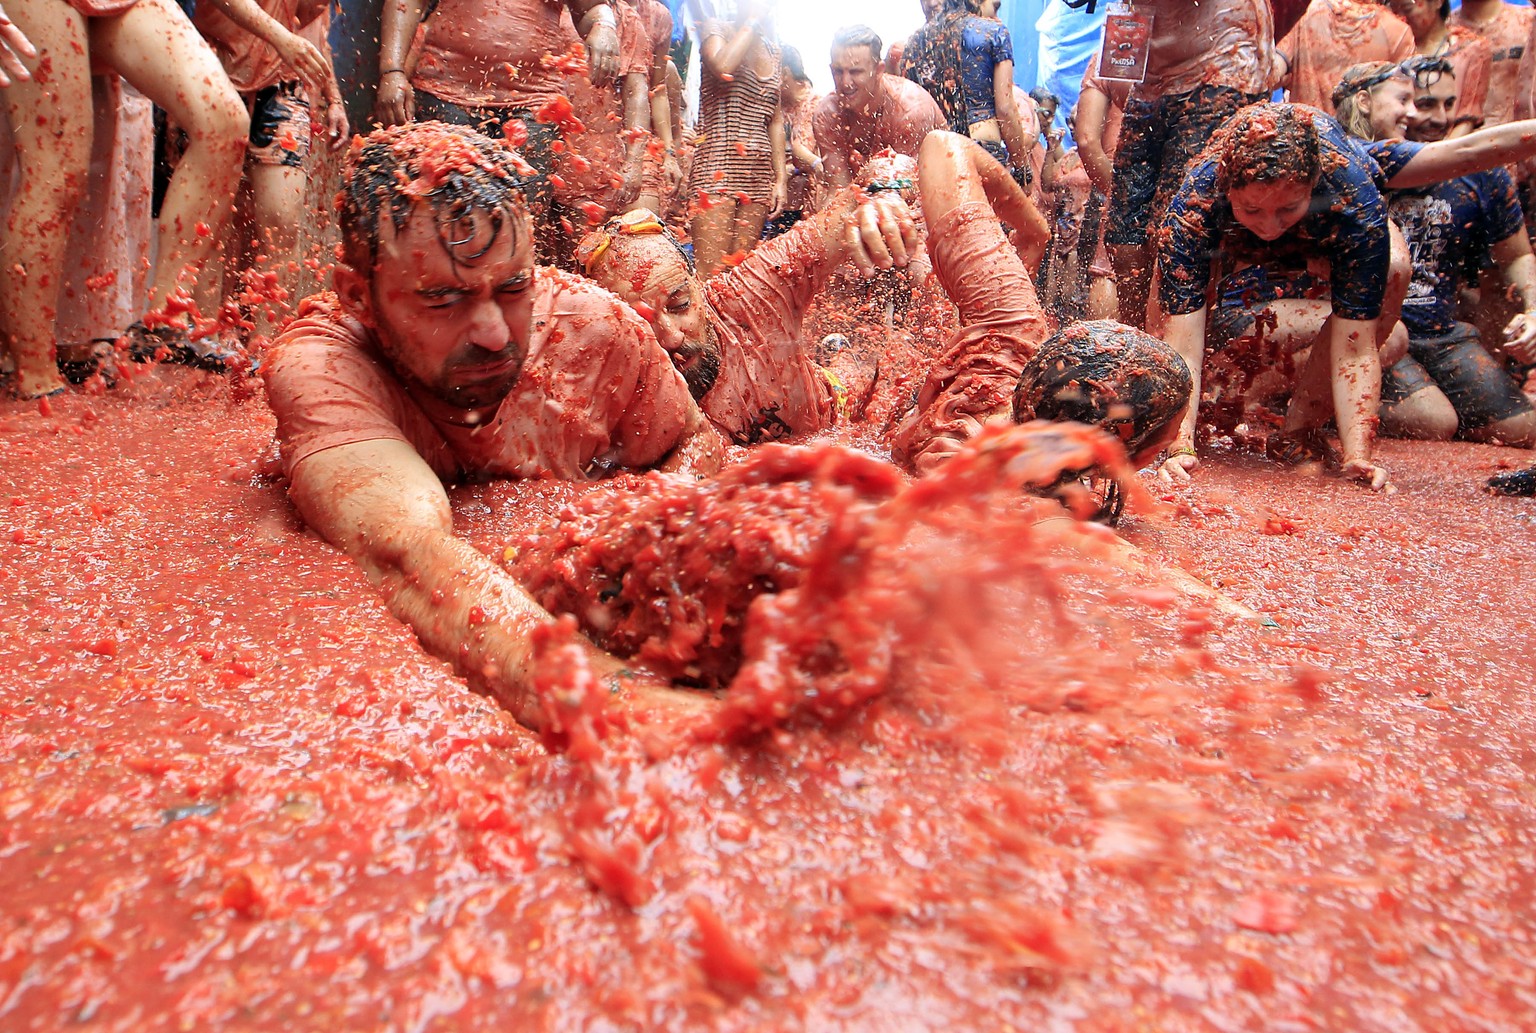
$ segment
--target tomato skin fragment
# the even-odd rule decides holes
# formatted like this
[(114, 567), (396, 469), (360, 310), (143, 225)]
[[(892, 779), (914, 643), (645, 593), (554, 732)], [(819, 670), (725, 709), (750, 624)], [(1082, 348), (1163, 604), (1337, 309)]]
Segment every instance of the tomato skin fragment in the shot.
[(1278, 935), (1292, 932), (1299, 928), (1298, 903), (1294, 896), (1267, 890), (1247, 894), (1238, 901), (1232, 912), (1232, 918), (1235, 924), (1242, 928)]

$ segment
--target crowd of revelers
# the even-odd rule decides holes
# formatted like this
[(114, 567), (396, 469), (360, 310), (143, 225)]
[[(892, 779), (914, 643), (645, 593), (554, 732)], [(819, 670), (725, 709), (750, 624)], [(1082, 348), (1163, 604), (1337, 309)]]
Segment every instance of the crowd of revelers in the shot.
[[(423, 569), (480, 569), (452, 532), (442, 481), (481, 476), (591, 477), (618, 469), (715, 470), (725, 448), (805, 436), (849, 421), (877, 373), (807, 331), (807, 308), (864, 281), (943, 293), (946, 336), (886, 429), (893, 460), (922, 475), (992, 424), (1069, 417), (1104, 427), (1168, 482), (1187, 482), (1212, 434), (1259, 446), (1278, 463), (1318, 463), (1381, 490), (1390, 480), (1372, 452), (1376, 434), (1536, 445), (1536, 414), (1524, 388), (1536, 357), (1536, 263), (1531, 250), (1536, 19), (1530, 7), (1493, 0), (1263, 0), (1133, 0), (1112, 10), (1074, 111), (1014, 85), (1014, 47), (993, 0), (922, 0), (924, 26), (891, 47), (862, 25), (838, 30), (828, 55), (835, 93), (816, 99), (801, 55), (778, 39), (771, 0), (691, 0), (683, 45), (661, 0), (393, 0), (383, 6), (376, 84), (337, 83), (327, 45), (327, 0), (200, 0), (191, 19), (171, 0), (5, 0), (0, 39), (10, 161), (0, 315), (12, 393), (28, 398), (131, 376), (132, 362), (174, 361), (220, 372), (262, 368), (296, 502), (307, 520), (392, 585), (392, 602), (432, 641), (412, 595), (434, 590)], [(327, 173), (314, 139), (344, 151), (335, 288), (290, 305), (302, 269), (309, 178)], [(148, 205), (150, 148), (121, 147), (133, 101), (163, 110), (157, 150), (170, 156), (153, 242), (133, 221)], [(130, 284), (124, 327), (78, 334), (74, 311)], [(538, 608), (488, 568), (475, 609), (494, 599), (511, 627)], [(482, 667), (521, 671), (526, 648), (454, 625), (452, 653), (469, 637), (489, 650)], [(371, 133), (352, 137), (341, 96), (362, 84), (374, 90)], [(692, 49), (699, 55), (696, 119), (673, 58)], [(1530, 471), (1494, 478), (1495, 491), (1536, 492)], [(121, 148), (104, 187), (92, 150)], [(907, 335), (894, 302), (883, 332)], [(104, 69), (135, 89), (102, 88)]]

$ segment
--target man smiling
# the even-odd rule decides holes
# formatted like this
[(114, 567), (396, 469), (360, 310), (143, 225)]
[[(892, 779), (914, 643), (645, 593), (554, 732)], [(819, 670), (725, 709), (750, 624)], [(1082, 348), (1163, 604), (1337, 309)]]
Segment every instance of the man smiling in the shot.
[[(592, 284), (534, 264), (532, 229), (520, 186), (529, 169), (508, 147), (466, 128), (423, 123), (378, 131), (355, 146), (346, 171), (342, 201), (343, 262), (335, 272), (336, 293), (311, 297), (275, 346), (263, 370), (294, 505), (311, 528), (354, 557), (430, 651), (451, 660), (528, 725), (541, 719), (529, 689), (532, 631), (551, 620), (500, 568), (455, 535), (443, 481), (501, 477), (595, 478), (620, 469), (715, 470), (723, 444), (696, 408), (684, 383), (646, 324), (610, 294)], [(633, 696), (681, 703), (660, 684), (628, 677), (617, 660), (589, 647), (593, 670)]]
[(813, 129), (829, 186), (836, 189), (849, 185), (867, 159), (885, 149), (914, 158), (928, 132), (947, 128), (947, 122), (936, 102), (917, 83), (883, 72), (880, 37), (868, 27), (856, 26), (840, 30), (833, 38), (830, 67), (836, 91), (821, 101), (813, 117)]

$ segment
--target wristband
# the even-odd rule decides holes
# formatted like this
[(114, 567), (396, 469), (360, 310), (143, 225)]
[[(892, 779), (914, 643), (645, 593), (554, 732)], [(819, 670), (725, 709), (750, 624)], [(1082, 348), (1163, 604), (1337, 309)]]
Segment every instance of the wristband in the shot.
[(1172, 459), (1176, 457), (1186, 456), (1198, 458), (1197, 452), (1193, 448), (1185, 447), (1173, 449), (1168, 452), (1168, 459)]
[(392, 74), (405, 74), (404, 68), (389, 68), (381, 71), (380, 76), (381, 79), (386, 76)]

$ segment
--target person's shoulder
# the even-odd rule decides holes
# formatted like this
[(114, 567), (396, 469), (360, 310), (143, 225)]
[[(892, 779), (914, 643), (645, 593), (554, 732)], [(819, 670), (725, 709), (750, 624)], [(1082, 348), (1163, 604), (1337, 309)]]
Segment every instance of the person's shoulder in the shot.
[(998, 19), (972, 14), (968, 18), (966, 24), (968, 29), (977, 33), (984, 38), (990, 41), (1011, 36), (1007, 26)]
[(821, 98), (815, 105), (812, 120), (815, 127), (819, 129), (832, 128), (839, 122), (840, 111), (836, 93), (832, 92)]
[(1501, 167), (1473, 172), (1460, 179), (1481, 198), (1485, 200), (1496, 200), (1502, 202), (1513, 200), (1518, 204), (1518, 188), (1511, 172), (1505, 167)]
[(935, 100), (921, 85), (901, 77), (885, 75), (886, 87), (903, 107), (913, 111), (922, 111), (942, 114)]
[(597, 283), (582, 276), (552, 267), (540, 266), (536, 271), (534, 290), (535, 333), (543, 333), (552, 339), (567, 339), (575, 332), (588, 339), (592, 333), (606, 333), (618, 336), (622, 330), (648, 326), (622, 299)]
[(304, 353), (334, 351), (364, 351), (369, 349), (372, 340), (370, 331), (349, 311), (334, 292), (326, 291), (305, 298), (300, 303), (295, 316), (276, 338), (263, 365), (266, 370), (274, 369), (286, 358)]
[(1426, 145), (1399, 139), (1390, 140), (1361, 141), (1358, 145), (1380, 170), (1381, 175), (1389, 181), (1407, 166)]

